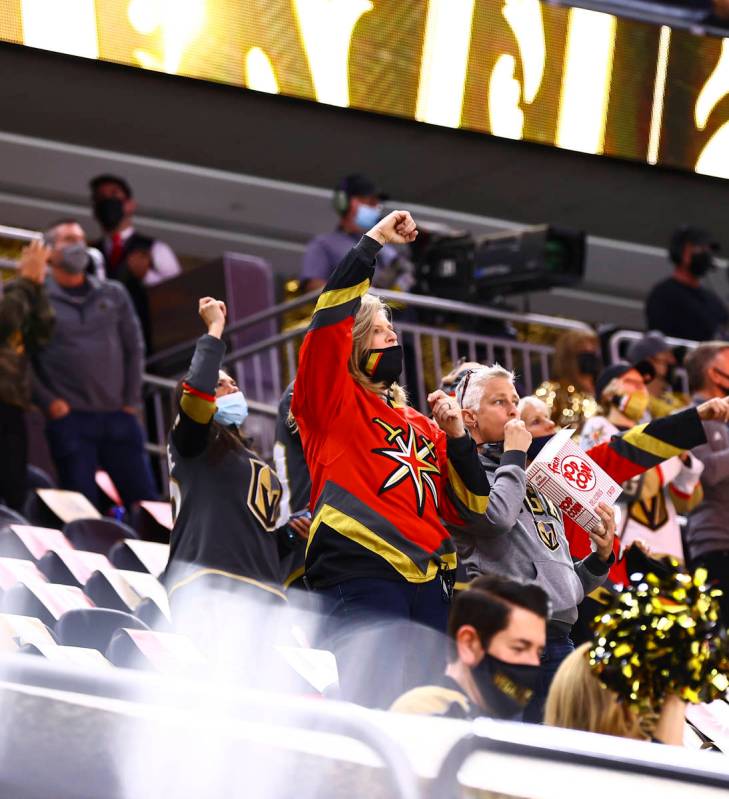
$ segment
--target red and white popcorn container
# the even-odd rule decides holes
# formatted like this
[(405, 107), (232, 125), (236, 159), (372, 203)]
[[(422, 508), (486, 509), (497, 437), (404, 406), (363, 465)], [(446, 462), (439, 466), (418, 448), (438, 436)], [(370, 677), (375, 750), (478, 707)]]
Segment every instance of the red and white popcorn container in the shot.
[(595, 509), (600, 502), (613, 506), (623, 490), (609, 475), (572, 441), (572, 430), (564, 429), (557, 433), (542, 449), (527, 470), (527, 481), (558, 506), (565, 516), (572, 518), (579, 525), (588, 531), (601, 522)]

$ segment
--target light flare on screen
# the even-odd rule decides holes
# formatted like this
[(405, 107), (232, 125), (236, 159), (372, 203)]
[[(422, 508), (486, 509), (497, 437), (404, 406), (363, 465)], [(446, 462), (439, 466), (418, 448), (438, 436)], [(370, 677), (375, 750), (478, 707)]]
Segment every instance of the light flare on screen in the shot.
[(279, 87), (274, 70), (269, 58), (260, 47), (252, 47), (246, 55), (245, 66), (246, 84), (248, 88), (259, 91), (276, 94), (279, 93)]
[[(702, 131), (707, 125), (711, 113), (718, 103), (729, 91), (729, 39), (723, 39), (721, 53), (717, 64), (701, 91), (697, 99), (694, 111), (695, 126)], [(696, 172), (725, 178), (729, 178), (729, 122), (725, 122), (714, 134), (705, 145), (697, 160)]]
[(604, 137), (611, 83), (616, 24), (616, 18), (608, 14), (573, 8), (569, 11), (569, 23), (563, 75), (556, 143), (560, 147), (586, 153), (599, 154), (603, 153)]
[(671, 31), (669, 27), (662, 25), (660, 33), (658, 53), (649, 138), (647, 160), (649, 164), (657, 164), (660, 142), (660, 135), (663, 118), (663, 110)]
[(98, 40), (96, 25), (96, 12), (94, 0), (21, 0), (21, 10), (24, 43), (29, 46), (92, 59), (99, 59)]
[(160, 29), (162, 36), (162, 58), (141, 48), (134, 48), (133, 55), (144, 68), (176, 74), (179, 70), (184, 54), (201, 30), (205, 21), (206, 0), (133, 0), (129, 3), (127, 14), (131, 26), (141, 35), (149, 35)]
[(348, 107), (500, 136), (729, 178), (729, 44), (720, 38), (535, 0), (313, 0), (1, 0), (0, 5), (0, 40), (58, 52)]
[(320, 102), (343, 107), (349, 106), (348, 58), (353, 30), (360, 17), (374, 7), (370, 0), (292, 0), (312, 75), (316, 99)]
[(429, 0), (415, 118), (421, 121), (455, 128), (460, 125), (470, 45), (474, 0)]
[(528, 105), (534, 101), (542, 81), (546, 62), (546, 48), (541, 7), (538, 0), (506, 0), (502, 14), (515, 35), (522, 66), (523, 84), (515, 77), (517, 62), (512, 54), (503, 54), (499, 56), (494, 66), (489, 82), (488, 104), (491, 132), (495, 135), (515, 139), (523, 138), (524, 114), (520, 106), (521, 100)]

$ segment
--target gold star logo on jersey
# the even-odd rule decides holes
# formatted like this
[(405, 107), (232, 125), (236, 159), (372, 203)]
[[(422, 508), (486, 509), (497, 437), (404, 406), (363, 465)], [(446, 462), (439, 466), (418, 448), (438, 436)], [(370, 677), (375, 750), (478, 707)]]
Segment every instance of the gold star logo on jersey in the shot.
[(432, 441), (421, 435), (417, 435), (410, 424), (406, 428), (394, 427), (381, 419), (375, 417), (374, 422), (384, 429), (386, 443), (395, 444), (394, 448), (381, 448), (372, 450), (373, 454), (379, 454), (394, 461), (399, 465), (388, 475), (377, 493), (382, 494), (407, 480), (413, 485), (418, 515), (423, 516), (427, 492), (431, 493), (436, 509), (438, 505), (438, 495), (433, 475), (441, 475), (435, 456), (435, 447)]
[(271, 471), (268, 465), (258, 459), (250, 458), (251, 476), (248, 494), (248, 507), (266, 531), (273, 531), (275, 527), (281, 495), (281, 489), (274, 483)]

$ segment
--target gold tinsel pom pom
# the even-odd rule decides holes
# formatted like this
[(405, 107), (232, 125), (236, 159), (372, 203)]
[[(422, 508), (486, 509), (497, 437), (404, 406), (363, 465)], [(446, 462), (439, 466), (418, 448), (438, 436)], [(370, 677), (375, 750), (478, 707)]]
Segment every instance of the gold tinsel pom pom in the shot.
[(720, 622), (718, 599), (722, 591), (707, 586), (707, 570), (699, 569), (692, 575), (684, 571), (676, 561), (666, 559), (661, 562), (666, 568), (662, 574), (632, 575), (630, 587), (613, 597), (609, 605), (594, 621), (595, 637), (589, 657), (591, 667), (605, 686), (614, 691), (637, 713), (657, 711), (667, 695), (674, 694), (691, 703), (709, 702), (724, 695), (729, 687), (729, 647), (726, 627)]

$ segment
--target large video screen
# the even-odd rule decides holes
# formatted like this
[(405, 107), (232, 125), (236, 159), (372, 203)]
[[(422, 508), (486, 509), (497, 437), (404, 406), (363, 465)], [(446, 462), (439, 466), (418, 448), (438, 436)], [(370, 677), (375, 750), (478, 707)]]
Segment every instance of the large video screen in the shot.
[(607, 14), (526, 0), (4, 0), (0, 6), (0, 39), (28, 46), (347, 107), (590, 153), (670, 166), (724, 178), (729, 177), (729, 40), (622, 19)]

